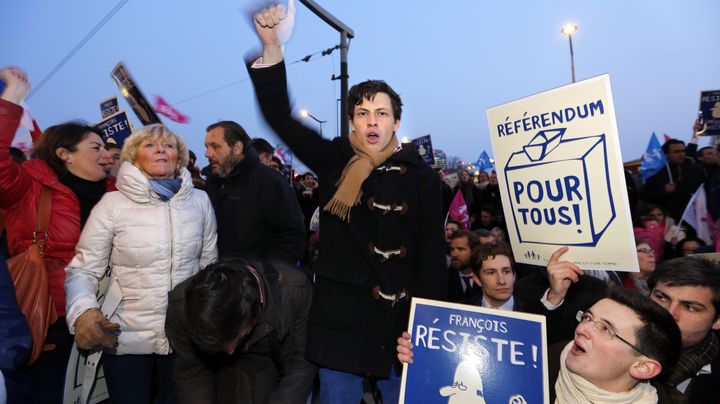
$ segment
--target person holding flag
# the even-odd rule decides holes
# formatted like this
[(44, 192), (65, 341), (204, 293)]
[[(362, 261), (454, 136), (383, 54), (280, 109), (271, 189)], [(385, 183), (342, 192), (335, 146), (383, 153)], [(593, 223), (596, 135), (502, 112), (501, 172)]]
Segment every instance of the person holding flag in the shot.
[[(681, 217), (684, 209), (696, 189), (703, 181), (703, 173), (697, 167), (691, 159), (686, 159), (686, 150), (684, 141), (672, 139), (665, 142), (661, 147), (666, 160), (665, 169), (661, 169), (649, 177), (640, 191), (640, 197), (647, 202), (658, 204), (667, 212), (669, 216), (677, 220)], [(654, 168), (660, 165), (662, 160), (658, 157), (653, 157), (649, 160), (654, 161)]]

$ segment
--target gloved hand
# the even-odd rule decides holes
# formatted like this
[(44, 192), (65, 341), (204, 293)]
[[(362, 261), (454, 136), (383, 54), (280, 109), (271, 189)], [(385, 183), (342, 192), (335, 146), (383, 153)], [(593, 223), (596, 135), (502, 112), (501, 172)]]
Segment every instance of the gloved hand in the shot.
[(118, 335), (120, 331), (120, 325), (110, 322), (102, 313), (99, 309), (95, 308), (83, 313), (76, 321), (74, 326), (75, 330), (75, 340), (79, 348), (83, 349), (106, 348), (113, 348), (117, 345)]

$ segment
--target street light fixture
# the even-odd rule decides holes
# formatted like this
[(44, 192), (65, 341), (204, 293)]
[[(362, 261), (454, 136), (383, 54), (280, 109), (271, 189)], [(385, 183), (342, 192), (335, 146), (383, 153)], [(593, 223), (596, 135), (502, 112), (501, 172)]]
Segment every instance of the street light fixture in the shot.
[(303, 117), (309, 117), (319, 123), (320, 127), (320, 131), (321, 137), (323, 134), (323, 125), (328, 121), (324, 120), (321, 120), (309, 113), (309, 111), (305, 110), (301, 110), (300, 112)]
[(575, 83), (574, 57), (573, 47), (572, 42), (572, 34), (577, 31), (577, 26), (573, 23), (568, 23), (561, 29), (561, 33), (568, 36), (570, 49), (571, 66), (572, 82)]

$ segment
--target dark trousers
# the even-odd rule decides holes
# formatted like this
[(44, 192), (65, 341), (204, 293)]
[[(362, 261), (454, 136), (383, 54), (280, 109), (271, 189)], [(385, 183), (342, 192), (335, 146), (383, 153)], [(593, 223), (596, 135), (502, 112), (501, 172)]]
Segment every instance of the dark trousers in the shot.
[(38, 396), (41, 403), (55, 404), (62, 403), (65, 383), (65, 377), (67, 366), (74, 340), (74, 336), (70, 334), (66, 324), (65, 317), (61, 317), (53, 324), (49, 326), (46, 344), (55, 344), (55, 349), (48, 351), (44, 351), (33, 365), (21, 371), (27, 378), (30, 384), (32, 391)]
[(172, 374), (174, 363), (174, 354), (168, 355), (158, 355), (154, 354), (144, 355), (112, 355), (104, 354), (102, 362), (111, 403), (126, 403), (137, 404), (152, 403), (171, 404), (176, 402)]

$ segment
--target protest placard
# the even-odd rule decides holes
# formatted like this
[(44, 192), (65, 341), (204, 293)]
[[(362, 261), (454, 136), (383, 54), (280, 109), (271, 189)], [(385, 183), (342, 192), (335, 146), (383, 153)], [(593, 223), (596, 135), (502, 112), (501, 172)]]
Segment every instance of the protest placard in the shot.
[(145, 97), (135, 81), (130, 75), (126, 67), (120, 61), (113, 69), (111, 73), (112, 78), (131, 107), (143, 125), (162, 123), (150, 104)]
[(634, 246), (634, 239), (609, 77), (603, 75), (488, 109), (487, 113), (505, 218), (516, 261), (536, 265), (545, 265), (554, 251), (563, 246), (570, 246), (570, 250), (562, 258), (576, 263), (584, 269), (599, 269), (625, 271), (638, 271), (637, 255)]
[(114, 96), (100, 102), (100, 106), (102, 118), (106, 118), (120, 111), (117, 97)]
[(125, 111), (122, 110), (110, 116), (109, 116), (95, 124), (94, 126), (103, 133), (103, 140), (106, 143), (114, 143), (122, 147), (126, 138), (131, 135), (133, 130)]
[(716, 136), (720, 135), (720, 90), (711, 90), (707, 91), (702, 91), (700, 99), (700, 110), (704, 122), (707, 126), (706, 131), (701, 135), (708, 136)]
[(432, 146), (431, 135), (430, 134), (414, 139), (413, 138), (412, 142), (417, 149), (420, 156), (428, 165), (433, 166), (435, 163), (434, 151)]
[(543, 316), (416, 298), (412, 298), (409, 328), (415, 363), (405, 365), (401, 384), (400, 403), (421, 403), (425, 404), (442, 403), (541, 403), (548, 402), (549, 395), (547, 359), (546, 324)]

